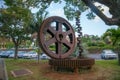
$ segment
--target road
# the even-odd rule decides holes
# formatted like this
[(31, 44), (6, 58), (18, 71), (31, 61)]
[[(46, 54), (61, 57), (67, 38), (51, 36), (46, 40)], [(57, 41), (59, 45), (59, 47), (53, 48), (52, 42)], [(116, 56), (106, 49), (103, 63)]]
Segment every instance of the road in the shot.
[(94, 58), (96, 60), (101, 60), (101, 58), (100, 54), (87, 54), (87, 57)]

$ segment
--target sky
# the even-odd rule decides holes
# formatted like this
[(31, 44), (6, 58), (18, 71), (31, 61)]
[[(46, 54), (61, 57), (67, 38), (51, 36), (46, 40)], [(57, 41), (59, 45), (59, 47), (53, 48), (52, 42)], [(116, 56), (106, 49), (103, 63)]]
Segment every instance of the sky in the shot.
[[(109, 28), (115, 28), (118, 26), (110, 26), (106, 25), (97, 15), (96, 18), (93, 20), (88, 20), (86, 16), (87, 12), (88, 14), (90, 10), (88, 10), (86, 11), (81, 14), (81, 18), (80, 18), (82, 30), (83, 34), (96, 35), (101, 36), (104, 32), (105, 34), (105, 31)], [(53, 3), (53, 5), (52, 3), (48, 9), (49, 13), (49, 16), (59, 16), (64, 18), (67, 19), (64, 14), (63, 5), (64, 7), (65, 3), (60, 3), (62, 4), (57, 3)], [(107, 8), (107, 7), (102, 5), (103, 9), (104, 7), (104, 12), (103, 13), (109, 17), (112, 17), (112, 15), (110, 15), (109, 11), (108, 13), (109, 8)], [(75, 25), (75, 21), (67, 21), (70, 22), (71, 25)], [(97, 3), (96, 3), (96, 5), (101, 5)]]

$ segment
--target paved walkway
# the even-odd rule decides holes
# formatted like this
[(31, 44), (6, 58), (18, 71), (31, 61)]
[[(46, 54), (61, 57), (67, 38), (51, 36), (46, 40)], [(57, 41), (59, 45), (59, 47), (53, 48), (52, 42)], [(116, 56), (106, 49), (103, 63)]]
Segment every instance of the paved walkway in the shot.
[(0, 57), (0, 80), (8, 80), (7, 71), (6, 73), (6, 68), (4, 60), (5, 59), (1, 59)]

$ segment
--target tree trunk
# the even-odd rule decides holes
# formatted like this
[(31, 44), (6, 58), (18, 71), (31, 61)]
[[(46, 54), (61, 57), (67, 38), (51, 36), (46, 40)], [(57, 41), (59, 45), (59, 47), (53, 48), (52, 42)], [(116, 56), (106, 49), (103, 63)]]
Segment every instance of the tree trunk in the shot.
[(119, 51), (120, 47), (118, 45), (117, 49), (118, 59), (118, 63), (120, 66), (120, 49)]
[(18, 46), (19, 45), (15, 44), (15, 50), (14, 59), (17, 59), (18, 57), (18, 53), (17, 55), (18, 51)]
[(118, 53), (118, 63), (120, 66), (120, 50)]
[[(38, 57), (38, 64), (40, 59), (41, 49), (39, 44), (39, 40), (37, 36), (37, 40), (36, 45), (38, 48), (37, 47), (38, 51), (37, 49)], [(39, 34), (39, 33), (40, 32), (36, 33)]]
[(41, 51), (39, 46), (38, 48), (38, 63), (39, 63)]

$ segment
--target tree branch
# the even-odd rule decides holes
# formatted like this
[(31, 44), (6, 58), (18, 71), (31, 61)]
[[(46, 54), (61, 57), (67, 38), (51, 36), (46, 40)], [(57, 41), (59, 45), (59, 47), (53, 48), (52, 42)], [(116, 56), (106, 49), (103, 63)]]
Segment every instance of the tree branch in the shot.
[[(120, 25), (120, 18), (109, 18), (105, 16), (107, 15), (105, 15), (93, 4), (92, 0), (81, 0), (89, 7), (90, 7), (93, 12), (97, 15), (108, 25)], [(98, 1), (99, 1), (99, 0), (95, 0)], [(102, 1), (104, 0), (101, 0)], [(108, 1), (109, 0), (107, 0), (107, 1)]]

